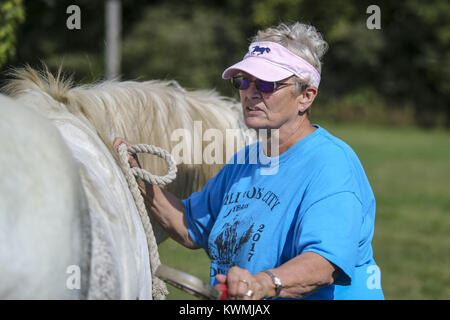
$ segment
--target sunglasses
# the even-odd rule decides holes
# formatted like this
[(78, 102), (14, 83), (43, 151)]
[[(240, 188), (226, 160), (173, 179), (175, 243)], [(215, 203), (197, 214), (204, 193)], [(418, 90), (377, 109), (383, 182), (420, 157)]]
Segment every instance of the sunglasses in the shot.
[[(261, 79), (256, 79), (255, 81), (254, 79), (255, 85), (258, 91), (266, 93), (270, 93), (275, 91), (280, 87), (284, 85), (291, 85), (294, 83), (288, 83), (276, 81), (275, 82), (260, 80)], [(237, 89), (241, 90), (245, 90), (249, 88), (251, 82), (254, 82), (249, 79), (242, 76), (235, 76), (231, 78), (232, 85)]]

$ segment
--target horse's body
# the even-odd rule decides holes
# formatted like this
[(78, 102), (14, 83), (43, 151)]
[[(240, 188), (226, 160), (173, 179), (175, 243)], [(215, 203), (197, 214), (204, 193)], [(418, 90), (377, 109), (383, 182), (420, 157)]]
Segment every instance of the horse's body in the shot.
[[(90, 254), (90, 227), (87, 203), (76, 164), (69, 150), (56, 129), (49, 121), (30, 109), (0, 94), (0, 131), (2, 149), (0, 160), (0, 297), (4, 299), (55, 299), (82, 298), (86, 297)], [(78, 266), (82, 276), (79, 290), (67, 290), (66, 285), (68, 267), (73, 265)]]
[[(0, 297), (57, 298), (69, 297), (99, 299), (151, 299), (152, 289), (150, 264), (146, 238), (136, 207), (124, 177), (116, 161), (117, 157), (111, 145), (114, 137), (119, 136), (136, 143), (154, 144), (170, 151), (177, 142), (170, 139), (173, 130), (183, 128), (194, 134), (193, 122), (197, 120), (201, 121), (204, 129), (213, 128), (223, 131), (231, 128), (242, 129), (237, 105), (212, 93), (186, 91), (171, 87), (168, 83), (154, 82), (107, 82), (95, 86), (70, 88), (69, 82), (54, 78), (49, 74), (43, 76), (31, 69), (17, 73), (18, 79), (10, 82), (4, 90), (18, 101), (8, 108), (8, 118), (3, 116), (0, 125), (2, 135), (11, 141), (11, 145), (0, 157), (0, 163), (19, 165), (16, 171), (21, 174), (21, 180), (8, 179), (0, 184), (1, 199), (0, 208), (0, 227), (15, 232), (8, 222), (14, 217), (21, 217), (21, 222), (39, 220), (35, 230), (30, 233), (42, 234), (40, 242), (30, 241), (26, 233), (30, 225), (22, 225), (24, 231), (17, 235), (8, 235), (0, 245), (0, 268), (9, 264), (10, 268), (0, 271)], [(223, 166), (224, 158), (222, 163), (211, 165), (179, 164), (177, 180), (167, 188), (181, 198), (201, 188)], [(53, 271), (54, 281), (48, 287), (63, 286), (63, 291), (35, 296), (33, 292), (17, 287), (12, 295), (8, 294), (11, 286), (20, 286), (18, 279), (11, 279), (9, 286), (4, 286), (2, 280), (17, 269), (26, 281), (47, 281), (50, 274), (37, 277), (32, 273), (34, 267)], [(55, 256), (42, 256), (31, 264), (19, 266), (22, 250), (39, 252), (40, 248), (52, 248), (50, 242), (59, 241), (61, 247), (74, 247), (72, 251), (65, 250), (59, 267), (53, 265)], [(82, 285), (89, 287), (76, 293), (66, 287), (66, 279), (71, 276), (65, 272), (70, 265), (81, 266)], [(166, 169), (163, 162), (153, 158), (145, 158), (140, 161), (145, 169), (161, 175)], [(55, 219), (65, 226), (55, 233), (61, 236), (60, 241), (46, 235), (47, 226)], [(45, 130), (38, 128), (31, 132), (23, 125), (39, 117)], [(54, 154), (37, 162), (33, 160), (33, 153)], [(52, 199), (63, 207), (49, 207), (41, 199)], [(154, 225), (157, 241), (164, 239), (163, 233)], [(24, 249), (8, 242), (19, 237)], [(72, 186), (77, 192), (69, 193), (61, 184)], [(12, 100), (2, 99), (0, 105), (3, 113), (3, 105), (9, 105)], [(35, 187), (19, 193), (23, 185)], [(58, 142), (49, 147), (50, 135)], [(34, 109), (22, 114), (18, 109)], [(21, 145), (29, 146), (18, 154)], [(18, 120), (8, 123), (9, 116)], [(9, 176), (5, 166), (3, 175)], [(27, 107), (17, 107), (18, 102)], [(19, 202), (25, 204), (16, 208)], [(42, 116), (50, 121), (43, 121)]]

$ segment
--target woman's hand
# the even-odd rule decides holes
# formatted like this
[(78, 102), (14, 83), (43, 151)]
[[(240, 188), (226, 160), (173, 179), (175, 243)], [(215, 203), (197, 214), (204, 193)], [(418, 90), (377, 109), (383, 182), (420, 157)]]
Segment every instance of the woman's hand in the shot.
[[(127, 145), (127, 147), (129, 147), (133, 145), (132, 143), (122, 138), (118, 137), (114, 138), (113, 147), (116, 151), (118, 149), (119, 145), (123, 143)], [(141, 167), (138, 160), (136, 155), (133, 155), (129, 153), (128, 156), (128, 161), (130, 165), (131, 168), (136, 167), (141, 168)]]
[[(191, 249), (197, 249), (200, 247), (195, 243), (194, 243), (189, 234), (186, 223), (184, 203), (177, 197), (168, 191), (144, 181), (137, 177), (136, 180), (144, 199), (145, 205), (149, 213), (170, 236), (179, 243), (184, 246)], [(114, 139), (113, 148), (117, 149), (122, 142), (128, 146), (132, 146), (132, 143), (122, 138), (118, 137)], [(128, 160), (131, 167), (141, 167), (137, 159), (130, 154), (129, 153)]]
[[(339, 275), (340, 269), (335, 265), (317, 253), (311, 252), (305, 252), (289, 260), (279, 267), (270, 269), (282, 282), (282, 289), (280, 293), (280, 297), (285, 298), (302, 299), (321, 288), (333, 284)], [(253, 275), (247, 270), (235, 266), (230, 268), (227, 275), (220, 274), (215, 277), (220, 284), (226, 284), (228, 288), (228, 295), (230, 299), (237, 299), (254, 300), (266, 298), (270, 299), (276, 296), (277, 291), (273, 280), (266, 272), (260, 272)]]
[[(132, 154), (128, 153), (128, 161), (131, 168), (136, 167), (141, 168), (141, 166), (139, 162), (136, 154)], [(123, 142), (127, 147), (134, 145), (130, 142), (122, 138), (118, 137), (116, 137), (113, 142), (113, 147), (116, 151)], [(136, 180), (138, 184), (138, 187), (144, 197), (144, 201), (146, 200), (147, 190), (147, 188), (144, 181), (137, 177)]]
[(275, 288), (270, 277), (264, 273), (260, 273), (253, 275), (247, 270), (233, 265), (229, 270), (227, 275), (220, 274), (215, 277), (220, 284), (227, 284), (228, 296), (230, 300), (260, 300), (264, 298), (269, 298), (275, 296)]

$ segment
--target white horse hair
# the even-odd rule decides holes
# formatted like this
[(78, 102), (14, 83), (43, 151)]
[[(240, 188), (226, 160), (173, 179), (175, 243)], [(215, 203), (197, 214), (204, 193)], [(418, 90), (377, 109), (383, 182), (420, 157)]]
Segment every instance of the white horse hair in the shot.
[[(194, 121), (202, 121), (203, 131), (213, 127), (224, 134), (226, 129), (244, 130), (239, 104), (212, 91), (189, 91), (173, 87), (170, 82), (150, 81), (142, 82), (128, 81), (122, 82), (108, 81), (93, 85), (73, 87), (71, 81), (61, 77), (59, 72), (56, 78), (48, 71), (40, 73), (28, 67), (14, 72), (15, 78), (3, 88), (4, 92), (15, 99), (14, 104), (7, 97), (0, 100), (1, 114), (0, 133), (11, 142), (0, 157), (2, 173), (0, 212), (0, 230), (6, 232), (1, 234), (0, 257), (0, 275), (0, 298), (35, 298), (152, 299), (152, 288), (148, 249), (144, 231), (135, 205), (124, 177), (117, 163), (117, 156), (112, 144), (114, 137), (120, 136), (135, 143), (153, 144), (171, 152), (177, 141), (170, 141), (171, 132), (180, 128), (186, 129), (206, 147), (202, 137), (195, 137)], [(207, 181), (216, 174), (226, 160), (213, 165), (179, 164), (177, 178), (167, 189), (182, 198), (202, 188)], [(68, 265), (80, 266), (82, 276), (82, 288), (75, 294), (66, 285)], [(144, 168), (161, 176), (167, 170), (163, 161), (152, 157), (145, 157), (139, 160)], [(26, 253), (35, 251), (33, 266), (44, 271), (37, 276), (26, 261)], [(155, 234), (159, 243), (166, 237), (154, 223)], [(14, 219), (21, 223), (20, 228), (14, 228)], [(42, 254), (46, 250), (61, 258)], [(19, 275), (5, 282), (3, 280), (14, 274)], [(54, 234), (46, 235), (50, 225)], [(237, 147), (244, 144), (242, 135)], [(47, 285), (48, 291), (37, 292)], [(31, 227), (35, 219), (41, 222)], [(14, 174), (19, 175), (21, 179), (14, 179)], [(27, 288), (20, 285), (27, 282)], [(18, 166), (12, 171), (11, 166)]]
[[(90, 252), (90, 227), (87, 203), (76, 164), (71, 153), (55, 127), (49, 121), (32, 110), (0, 94), (0, 135), (2, 139), (2, 154), (0, 158), (0, 188), (1, 192), (0, 205), (0, 298), (5, 299), (58, 299), (83, 298), (87, 297)], [(78, 266), (81, 276), (80, 290), (66, 290), (67, 268), (72, 265)], [(44, 262), (51, 261), (51, 265)]]
[[(63, 79), (58, 72), (56, 79), (48, 70), (40, 73), (29, 67), (17, 70), (13, 74), (15, 78), (2, 88), (5, 93), (32, 106), (51, 120), (53, 114), (71, 113), (91, 126), (115, 158), (117, 153), (112, 149), (112, 141), (117, 135), (135, 143), (154, 144), (171, 152), (173, 147), (180, 142), (170, 140), (171, 133), (180, 128), (188, 130), (194, 140), (203, 141), (202, 150), (209, 144), (194, 130), (194, 121), (201, 121), (203, 132), (210, 128), (219, 130), (225, 138), (227, 129), (245, 130), (241, 112), (241, 105), (232, 99), (221, 96), (212, 90), (204, 90), (188, 91), (174, 85), (172, 81), (147, 81), (143, 82), (131, 81), (106, 81), (93, 85), (73, 87), (71, 79)], [(178, 163), (178, 180), (166, 188), (179, 197), (183, 198), (202, 188), (220, 169), (227, 160), (224, 144), (221, 160), (215, 165)], [(165, 162), (155, 157), (145, 157), (140, 162), (144, 168), (161, 176), (166, 170)], [(236, 151), (244, 146), (244, 137), (240, 136), (236, 146)]]

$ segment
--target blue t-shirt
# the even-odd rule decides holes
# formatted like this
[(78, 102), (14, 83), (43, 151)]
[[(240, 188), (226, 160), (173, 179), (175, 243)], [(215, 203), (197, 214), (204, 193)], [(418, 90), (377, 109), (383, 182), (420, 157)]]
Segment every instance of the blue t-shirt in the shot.
[(253, 144), (239, 151), (204, 188), (201, 192), (193, 193), (189, 198), (184, 200), (186, 220), (190, 236), (195, 243), (205, 249), (211, 260), (210, 283), (215, 286), (217, 274), (227, 274), (230, 267), (234, 265), (247, 269), (253, 274), (276, 267), (305, 252), (315, 252), (339, 267), (341, 271), (334, 284), (323, 288), (310, 295), (307, 299), (383, 299), (379, 267), (375, 263), (371, 244), (374, 232), (375, 204), (374, 195), (359, 159), (348, 145), (319, 126), (313, 125), (318, 129), (302, 139), (278, 157), (265, 157), (260, 143)]

